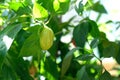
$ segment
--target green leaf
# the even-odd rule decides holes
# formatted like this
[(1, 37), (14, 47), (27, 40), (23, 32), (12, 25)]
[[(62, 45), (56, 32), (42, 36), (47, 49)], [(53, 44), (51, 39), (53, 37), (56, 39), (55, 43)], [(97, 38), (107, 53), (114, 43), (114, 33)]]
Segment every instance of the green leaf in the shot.
[(93, 10), (100, 13), (107, 13), (107, 12), (103, 5), (102, 4), (101, 5), (99, 1), (95, 3), (92, 7)]
[(0, 5), (0, 9), (5, 9), (9, 7), (2, 4)]
[(15, 10), (13, 11), (17, 11), (20, 7), (23, 7), (23, 4), (20, 2), (15, 3), (17, 2), (10, 2), (9, 5), (10, 9)]
[[(61, 0), (62, 1), (58, 0), (58, 2), (56, 1), (57, 4), (54, 4), (54, 7), (56, 6), (56, 9), (58, 9), (56, 10), (56, 13), (58, 13), (58, 14), (63, 14), (66, 13), (68, 10), (69, 9), (69, 5), (70, 5), (70, 0)], [(58, 3), (58, 2), (60, 2)], [(58, 5), (57, 5), (58, 4)]]
[(76, 48), (75, 48), (68, 52), (64, 58), (62, 64), (61, 72), (61, 76), (62, 78), (68, 69), (70, 65), (73, 55), (73, 53), (77, 50), (81, 48), (78, 47)]
[(28, 5), (32, 5), (32, 3), (33, 5), (32, 0), (24, 0), (24, 4), (28, 6)]
[(14, 2), (10, 2), (9, 5), (10, 9), (14, 10), (16, 13), (20, 15), (25, 14), (30, 14), (31, 12), (31, 11), (29, 7), (29, 5), (25, 5), (21, 2), (16, 2), (18, 3)]
[(3, 61), (7, 52), (7, 48), (5, 44), (1, 39), (0, 42), (0, 70), (3, 63)]
[(106, 57), (112, 57), (116, 58), (119, 51), (119, 45), (118, 45), (114, 42), (104, 41), (102, 45), (103, 45), (103, 56)]
[(78, 14), (78, 15), (82, 15), (84, 8), (84, 4), (83, 6), (82, 1), (80, 1), (78, 6), (79, 7), (75, 6), (75, 9)]
[(42, 6), (47, 10), (49, 10), (47, 11), (52, 13), (55, 12), (54, 9), (54, 1), (56, 0), (38, 0), (38, 1), (41, 5)]
[[(119, 46), (119, 51), (115, 59), (116, 59), (116, 60), (120, 65), (120, 53), (119, 55), (120, 51), (120, 47)], [(119, 44), (120, 46), (120, 43)]]
[(76, 78), (74, 78), (71, 76), (65, 76), (61, 79), (64, 80), (76, 80)]
[(46, 9), (39, 4), (38, 3), (34, 3), (33, 10), (33, 16), (34, 18), (38, 18), (43, 19), (48, 17), (48, 13)]
[(30, 15), (32, 13), (29, 7), (30, 6), (23, 6), (25, 7), (20, 7), (18, 11), (16, 13), (20, 15), (24, 15), (25, 14)]
[[(7, 65), (4, 64), (3, 66), (4, 66), (1, 71), (0, 74), (0, 80), (16, 80), (17, 79), (17, 75), (12, 68)], [(11, 73), (12, 73), (12, 74), (11, 75)]]
[(87, 39), (88, 34), (89, 30), (89, 25), (90, 27), (89, 22), (85, 21), (81, 22), (80, 24), (74, 28), (73, 33), (73, 38), (76, 44), (76, 46), (78, 46), (82, 48), (83, 48)]
[(0, 3), (4, 3), (5, 0), (0, 0)]
[(98, 30), (98, 26), (96, 22), (92, 20), (89, 20), (90, 26), (90, 33), (94, 38), (98, 38), (100, 33), (99, 28)]
[(84, 80), (82, 79), (86, 80), (90, 80), (90, 79), (87, 73), (86, 68), (84, 65), (79, 71), (78, 69), (77, 76), (77, 80)]
[[(9, 67), (11, 67), (12, 71), (17, 74), (17, 77), (18, 75), (20, 80), (33, 80), (33, 79), (30, 75), (29, 71), (28, 67), (29, 69), (29, 65), (27, 64), (29, 64), (27, 60), (26, 62), (22, 57), (18, 57), (20, 58), (14, 56), (8, 55), (7, 56), (6, 60), (8, 60), (9, 63), (10, 64)], [(18, 79), (14, 79), (17, 80), (18, 80)], [(4, 61), (6, 62), (8, 61), (6, 61)], [(8, 64), (7, 62), (6, 65), (7, 64)], [(3, 65), (3, 67), (4, 67), (4, 66)], [(24, 73), (23, 74), (23, 72), (24, 72)]]
[(23, 57), (24, 56), (28, 57), (26, 56), (34, 56), (32, 55), (36, 56), (41, 53), (41, 51), (39, 41), (39, 37), (37, 33), (34, 33), (26, 39), (23, 45), (19, 55), (19, 56)]
[(107, 24), (114, 23), (112, 20), (109, 20), (105, 22)]
[(96, 48), (99, 42), (99, 40), (97, 39), (93, 39), (90, 45), (92, 49)]
[(49, 57), (47, 57), (45, 61), (45, 63), (44, 67), (46, 71), (45, 70), (46, 76), (49, 80), (57, 80), (59, 76), (58, 70), (57, 67), (56, 62)]
[(109, 72), (105, 70), (105, 72), (101, 75), (99, 80), (112, 80), (112, 78)]
[(80, 60), (87, 61), (91, 60), (94, 56), (93, 54), (83, 54), (75, 58), (75, 60)]
[(6, 35), (11, 38), (13, 38), (11, 39), (15, 38), (16, 34), (19, 32), (22, 27), (23, 26), (19, 23), (14, 23), (12, 24), (8, 24), (8, 25), (5, 29), (0, 32), (0, 39), (1, 39)]
[(4, 57), (5, 59), (6, 54), (10, 47), (14, 39), (17, 34), (21, 29), (22, 28), (21, 24), (15, 23), (13, 24), (9, 24), (5, 29), (0, 32), (0, 69), (3, 63)]

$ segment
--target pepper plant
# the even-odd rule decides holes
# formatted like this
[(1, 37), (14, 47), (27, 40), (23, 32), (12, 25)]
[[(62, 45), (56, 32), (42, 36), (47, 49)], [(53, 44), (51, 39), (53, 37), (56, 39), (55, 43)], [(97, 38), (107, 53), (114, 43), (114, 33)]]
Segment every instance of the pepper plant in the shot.
[[(111, 75), (102, 64), (102, 58), (112, 57), (118, 62), (116, 63), (120, 63), (120, 45), (118, 40), (113, 42), (107, 39), (105, 32), (100, 31), (100, 23), (98, 22), (100, 18), (103, 14), (107, 14), (107, 11), (101, 3), (100, 1), (95, 2), (94, 0), (87, 0), (83, 4), (84, 0), (79, 1), (77, 0), (0, 0), (0, 80), (119, 80), (119, 78)], [(96, 20), (90, 19), (90, 14), (93, 11), (99, 14)], [(66, 14), (73, 10), (75, 14)], [(64, 15), (67, 15), (66, 20), (63, 20)], [(114, 23), (111, 21), (107, 22), (104, 24)], [(63, 37), (68, 36), (70, 36), (69, 40), (67, 37), (63, 39)], [(96, 49), (99, 53), (94, 53)], [(81, 18), (79, 20), (76, 16)], [(64, 40), (68, 40), (66, 42)]]

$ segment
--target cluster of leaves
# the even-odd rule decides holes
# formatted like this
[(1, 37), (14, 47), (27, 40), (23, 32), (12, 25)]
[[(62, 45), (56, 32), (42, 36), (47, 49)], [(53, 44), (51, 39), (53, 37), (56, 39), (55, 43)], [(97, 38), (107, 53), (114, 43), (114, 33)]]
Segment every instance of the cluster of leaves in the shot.
[[(74, 24), (71, 25), (71, 21), (76, 17), (73, 17), (69, 20), (66, 22), (62, 22), (62, 15), (68, 12), (71, 6), (75, 4), (77, 0), (37, 0), (36, 2), (32, 2), (32, 0), (13, 0), (9, 1), (5, 0), (1, 0), (0, 3), (0, 58), (0, 80), (31, 80), (36, 79), (41, 80), (39, 79), (43, 77), (47, 80), (84, 80), (112, 80), (112, 78), (109, 73), (105, 70), (103, 74), (103, 69), (102, 65), (98, 65), (96, 61), (92, 61), (92, 58), (96, 58), (101, 62), (100, 57), (113, 57), (118, 61), (116, 62), (120, 63), (120, 57), (119, 59), (120, 54), (118, 54), (120, 51), (119, 43), (112, 42), (107, 39), (105, 35), (105, 33), (99, 31), (99, 27), (96, 22), (92, 20), (87, 16), (81, 20), (78, 24), (74, 26)], [(49, 50), (45, 51), (43, 51), (40, 47), (39, 39), (40, 39), (39, 33), (43, 26), (43, 24), (45, 24), (51, 28), (54, 32), (55, 34), (55, 39), (53, 45)], [(81, 0), (78, 5), (74, 6), (75, 9), (79, 16), (82, 16), (84, 13), (84, 11), (95, 11), (101, 14), (106, 13), (108, 13), (107, 12), (104, 7), (99, 1), (95, 3), (91, 0), (88, 0), (86, 4), (84, 6)], [(73, 29), (73, 37), (69, 43), (62, 42), (61, 40), (62, 36), (69, 34)], [(93, 52), (94, 47), (95, 48), (98, 47), (99, 51), (100, 58), (96, 57)], [(86, 44), (88, 44), (90, 48), (91, 49), (87, 49)], [(71, 49), (71, 44), (75, 47)], [(98, 16), (98, 20), (99, 18), (101, 16)]]

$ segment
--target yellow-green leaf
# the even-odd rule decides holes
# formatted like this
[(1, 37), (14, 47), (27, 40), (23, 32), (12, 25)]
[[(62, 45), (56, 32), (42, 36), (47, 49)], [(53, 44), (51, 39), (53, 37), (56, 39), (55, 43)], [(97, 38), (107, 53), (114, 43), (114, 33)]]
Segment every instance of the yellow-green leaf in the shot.
[(41, 18), (39, 19), (47, 18), (48, 17), (48, 13), (46, 9), (39, 4), (38, 3), (34, 3), (33, 10), (33, 17), (36, 18)]
[(60, 7), (60, 4), (58, 0), (54, 0), (53, 5), (55, 11), (58, 11)]
[(59, 2), (68, 2), (70, 0), (59, 0)]

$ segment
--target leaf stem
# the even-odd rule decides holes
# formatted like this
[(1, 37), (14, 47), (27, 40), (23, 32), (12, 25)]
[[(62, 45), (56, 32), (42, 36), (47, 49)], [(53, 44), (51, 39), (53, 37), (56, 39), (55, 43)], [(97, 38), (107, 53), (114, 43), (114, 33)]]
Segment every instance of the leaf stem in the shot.
[(46, 24), (48, 24), (52, 18), (52, 17), (51, 15), (45, 23)]
[(98, 60), (99, 60), (100, 64), (103, 68), (104, 69), (106, 70), (102, 63), (102, 60), (95, 55), (94, 52), (90, 45), (88, 41), (87, 42), (89, 46), (91, 50), (92, 49), (92, 53), (94, 57)]

